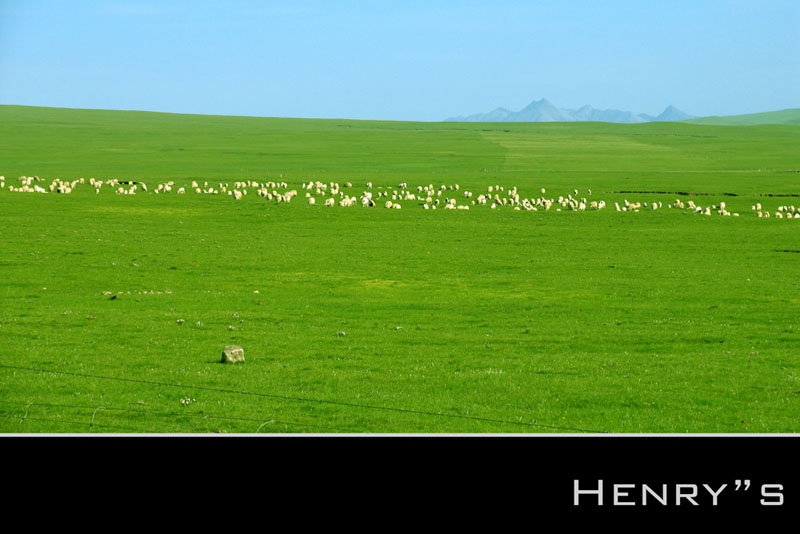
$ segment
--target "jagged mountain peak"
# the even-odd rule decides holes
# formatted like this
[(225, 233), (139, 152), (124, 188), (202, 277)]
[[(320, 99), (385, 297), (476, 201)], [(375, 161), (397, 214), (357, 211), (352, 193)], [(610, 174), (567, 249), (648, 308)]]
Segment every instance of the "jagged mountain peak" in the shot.
[(533, 101), (517, 113), (503, 107), (499, 107), (488, 113), (469, 115), (471, 116), (446, 119), (450, 121), (497, 122), (557, 122), (592, 121), (622, 123), (636, 123), (656, 121), (679, 121), (694, 118), (670, 104), (658, 117), (645, 114), (635, 114), (631, 112), (612, 109), (598, 110), (587, 104), (577, 110), (565, 109), (559, 109), (545, 98)]
[(689, 119), (693, 118), (693, 117), (670, 104), (659, 116), (654, 119), (657, 121), (680, 121)]

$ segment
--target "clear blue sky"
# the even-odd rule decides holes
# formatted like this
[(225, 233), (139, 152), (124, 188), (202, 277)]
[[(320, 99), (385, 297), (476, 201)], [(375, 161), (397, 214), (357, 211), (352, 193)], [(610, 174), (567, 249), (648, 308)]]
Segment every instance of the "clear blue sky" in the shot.
[(800, 107), (800, 0), (665, 0), (393, 1), (118, 1), (0, 0), (0, 104), (268, 116), (436, 121), (504, 106), (515, 111), (544, 96), (558, 107), (576, 108), (585, 104), (655, 115), (671, 104), (693, 115), (727, 115)]

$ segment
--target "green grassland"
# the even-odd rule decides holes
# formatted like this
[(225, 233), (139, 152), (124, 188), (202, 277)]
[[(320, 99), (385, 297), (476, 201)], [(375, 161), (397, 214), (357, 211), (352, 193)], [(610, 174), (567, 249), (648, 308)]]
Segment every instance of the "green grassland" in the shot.
[(800, 109), (786, 109), (786, 110), (729, 116), (711, 116), (692, 119), (684, 121), (695, 124), (718, 125), (751, 125), (774, 124), (787, 124), (800, 125)]
[[(226, 432), (515, 433), (519, 432), (708, 433), (800, 432), (800, 219), (757, 218), (750, 206), (758, 202), (773, 213), (780, 205), (800, 203), (800, 127), (788, 125), (738, 127), (674, 123), (429, 123), (252, 118), (0, 106), (0, 172), (12, 186), (20, 177), (146, 181), (151, 191), (130, 196), (80, 185), (69, 195), (0, 192), (0, 432)], [(576, 189), (608, 203), (663, 201), (659, 211), (514, 211), (509, 208), (425, 211), (413, 200), (396, 209), (309, 206), (299, 186), (309, 180), (351, 182), (357, 195), (371, 182), (377, 187), (460, 184), (462, 190), (485, 192), (489, 185), (516, 186), (523, 196), (566, 195)], [(238, 201), (227, 195), (152, 194), (153, 185), (170, 180), (183, 187), (195, 180), (217, 184), (248, 180), (283, 180), (302, 193), (292, 203), (278, 203), (250, 194)], [(740, 217), (707, 216), (665, 207), (679, 198), (706, 206), (724, 201)], [(223, 345), (244, 346), (245, 364), (219, 364)]]

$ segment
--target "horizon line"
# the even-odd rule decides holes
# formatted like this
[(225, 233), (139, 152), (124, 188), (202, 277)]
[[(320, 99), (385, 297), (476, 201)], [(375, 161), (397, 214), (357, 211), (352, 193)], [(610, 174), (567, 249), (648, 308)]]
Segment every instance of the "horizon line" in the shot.
[[(309, 120), (351, 121), (372, 122), (397, 122), (420, 123), (464, 122), (466, 121), (450, 120), (455, 118), (436, 120), (381, 119), (363, 119), (343, 117), (308, 117), (264, 115), (229, 114), (169, 111), (145, 109), (101, 108), (94, 108), (63, 106), (55, 106), (24, 104), (12, 104), (0, 103), (0, 106), (9, 107), (39, 108), (46, 109), (65, 109), (83, 111), (107, 111), (183, 115), (190, 115), (214, 117), (250, 118), (276, 119)], [(695, 116), (688, 120), (742, 116), (796, 110), (800, 110), (800, 107), (787, 108), (729, 115), (709, 115)], [(629, 124), (606, 121), (519, 121), (519, 123), (529, 122), (533, 123), (546, 122), (556, 123), (563, 122), (594, 122), (614, 124)], [(546, 97), (532, 102), (548, 101)], [(505, 122), (503, 121), (473, 121), (477, 122)], [(671, 104), (666, 106), (665, 110), (675, 106)], [(508, 109), (501, 106), (493, 109)], [(589, 106), (593, 108), (589, 103), (581, 107)], [(645, 123), (629, 123), (633, 124), (647, 124)]]

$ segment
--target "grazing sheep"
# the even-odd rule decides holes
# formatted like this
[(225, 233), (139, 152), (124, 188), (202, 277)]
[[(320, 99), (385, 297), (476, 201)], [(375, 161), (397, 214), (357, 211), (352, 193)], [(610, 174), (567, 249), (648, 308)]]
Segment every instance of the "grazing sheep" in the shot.
[[(321, 196), (326, 206), (350, 207), (354, 206), (373, 207), (384, 201), (384, 207), (390, 209), (401, 209), (401, 201), (418, 201), (414, 204), (429, 210), (437, 208), (467, 210), (472, 206), (486, 206), (494, 210), (509, 206), (515, 211), (537, 211), (539, 207), (548, 212), (554, 204), (558, 203), (556, 210), (577, 212), (605, 209), (606, 201), (590, 201), (585, 197), (578, 197), (579, 189), (573, 189), (572, 193), (565, 196), (559, 196), (557, 201), (551, 198), (523, 198), (516, 185), (508, 188), (495, 184), (487, 185), (487, 192), (480, 194), (473, 200), (473, 192), (461, 188), (460, 184), (434, 186), (434, 184), (411, 186), (406, 182), (399, 183), (397, 187), (378, 186), (374, 195), (372, 190), (365, 191), (359, 196), (350, 196), (342, 190), (352, 188), (352, 183), (309, 181), (301, 184), (309, 205), (316, 205), (316, 198), (312, 196), (314, 189)], [(42, 187), (35, 183), (43, 180), (35, 176), (20, 176), (20, 187), (9, 185), (7, 189), (4, 177), (0, 177), (0, 187), (13, 192), (21, 192), (70, 194), (79, 186), (87, 183), (92, 186), (98, 196), (103, 185), (109, 185), (117, 195), (135, 195), (140, 191), (157, 194), (167, 194), (174, 190), (180, 195), (186, 194), (187, 187), (177, 187), (174, 181), (168, 181), (149, 188), (146, 183), (115, 179), (101, 180), (95, 178), (66, 181), (56, 178)], [(268, 181), (263, 183), (253, 180), (236, 181), (231, 184), (220, 182), (217, 188), (204, 183), (205, 188), (201, 188), (198, 181), (194, 180), (190, 184), (196, 193), (231, 196), (240, 201), (249, 191), (250, 187), (255, 188), (257, 195), (278, 203), (289, 202), (297, 195), (297, 190), (288, 191), (289, 183)], [(690, 209), (695, 213), (709, 216), (716, 212), (719, 216), (740, 217), (739, 212), (729, 212), (725, 201), (703, 207), (690, 200), (685, 203), (678, 198), (672, 203), (667, 203), (666, 208)], [(760, 203), (754, 203), (750, 208), (760, 218), (800, 219), (800, 207), (793, 205), (778, 205), (773, 212), (766, 211)], [(659, 201), (633, 201), (613, 202), (616, 212), (638, 212), (643, 208), (653, 212), (665, 206)], [(461, 191), (466, 202), (460, 206), (456, 197), (447, 191)], [(374, 184), (368, 181), (367, 188), (372, 189)], [(542, 195), (546, 194), (546, 188), (540, 188)], [(587, 196), (593, 194), (591, 189), (587, 189)]]

